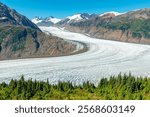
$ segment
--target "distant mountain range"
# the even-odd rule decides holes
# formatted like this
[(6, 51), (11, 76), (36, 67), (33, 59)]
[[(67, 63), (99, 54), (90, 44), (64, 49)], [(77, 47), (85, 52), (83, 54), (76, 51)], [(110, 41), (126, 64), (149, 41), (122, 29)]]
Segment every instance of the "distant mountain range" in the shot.
[[(54, 26), (63, 27), (68, 30), (75, 32), (87, 34), (93, 37), (103, 39), (115, 40), (120, 41), (137, 43), (150, 44), (150, 9), (146, 8), (147, 9), (142, 9), (129, 12), (126, 13), (110, 12), (105, 13), (101, 14), (89, 14), (85, 13), (81, 14), (76, 14), (72, 16), (67, 17), (61, 20), (50, 25), (47, 25), (45, 22), (44, 26)], [(38, 23), (34, 22), (35, 23), (38, 25)]]
[(76, 14), (72, 16), (68, 16), (68, 17), (61, 19), (56, 18), (52, 16), (44, 18), (43, 18), (39, 16), (37, 16), (31, 20), (32, 22), (39, 26), (55, 26), (53, 25), (58, 26), (63, 26), (74, 23), (87, 21), (88, 20), (93, 19), (99, 17), (101, 17), (105, 15), (111, 14), (115, 16), (121, 15), (123, 13), (120, 13), (112, 11), (113, 12), (109, 12), (101, 14), (90, 14), (86, 13)]
[[(32, 23), (29, 19), (15, 11), (16, 10), (12, 9), (0, 2), (0, 60), (3, 59), (8, 59), (23, 58), (36, 57), (55, 56), (66, 55), (73, 52), (76, 48), (76, 45), (64, 40), (57, 37), (55, 37), (51, 35), (47, 35), (40, 30), (36, 24)], [(46, 21), (51, 21), (55, 23), (56, 23), (57, 20), (51, 17), (52, 18), (48, 18), (44, 20)], [(37, 18), (37, 22), (40, 22), (40, 18)]]
[(44, 18), (36, 16), (35, 18), (31, 20), (32, 22), (39, 26), (51, 26), (59, 22), (60, 21), (62, 20), (60, 19), (55, 18), (52, 16)]
[(47, 26), (62, 25), (60, 26), (65, 25), (72, 23), (78, 22), (81, 21), (85, 21), (91, 18), (93, 18), (97, 16), (96, 14), (91, 14), (91, 15), (87, 13), (82, 13), (84, 14), (76, 14), (72, 16), (68, 16), (67, 18), (61, 19), (55, 18), (52, 16), (44, 18), (43, 18), (39, 16), (37, 16), (31, 20), (32, 22), (39, 26)]

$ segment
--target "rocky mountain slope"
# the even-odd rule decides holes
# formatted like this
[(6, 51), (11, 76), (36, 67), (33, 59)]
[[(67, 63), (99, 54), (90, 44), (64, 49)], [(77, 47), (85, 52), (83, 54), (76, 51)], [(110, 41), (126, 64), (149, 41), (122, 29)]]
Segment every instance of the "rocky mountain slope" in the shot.
[(98, 15), (94, 17), (84, 20), (80, 20), (77, 22), (70, 22), (64, 25), (63, 23), (59, 22), (58, 21), (59, 26), (65, 27), (65, 29), (75, 32), (77, 32), (87, 34), (93, 37), (99, 38), (102, 39), (116, 40), (120, 41), (129, 42), (139, 43), (150, 44), (150, 9), (142, 9), (140, 10), (133, 11), (126, 13), (121, 14), (114, 12), (110, 12)]
[(29, 19), (22, 15), (18, 13), (13, 9), (11, 9), (5, 5), (1, 3), (0, 4), (0, 24), (1, 28), (3, 26), (13, 26), (11, 25), (20, 26), (28, 27), (30, 28), (39, 30), (39, 28), (29, 20)]
[(47, 35), (41, 31), (38, 27), (27, 18), (14, 10), (1, 3), (0, 4), (0, 59), (8, 59), (21, 58), (38, 57), (51, 56), (55, 56), (66, 55), (71, 53), (76, 49), (76, 45), (73, 44), (57, 37), (55, 37), (51, 35)]

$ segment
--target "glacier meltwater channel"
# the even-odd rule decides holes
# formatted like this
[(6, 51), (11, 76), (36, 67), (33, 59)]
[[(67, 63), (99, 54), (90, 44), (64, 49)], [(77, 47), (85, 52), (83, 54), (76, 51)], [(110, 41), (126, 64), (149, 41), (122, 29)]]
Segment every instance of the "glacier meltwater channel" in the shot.
[(59, 81), (70, 81), (77, 84), (82, 83), (85, 81), (90, 81), (96, 84), (100, 79), (104, 77), (108, 77), (112, 75), (117, 75), (121, 72), (122, 73), (127, 73), (131, 72), (134, 76), (150, 76), (150, 45), (144, 45), (127, 43), (104, 40), (91, 38), (87, 36), (80, 34), (67, 31), (54, 27), (39, 27), (46, 33), (50, 33), (56, 36), (69, 40), (79, 41), (85, 43), (89, 46), (89, 50), (84, 53), (74, 55), (57, 57), (43, 58), (20, 59), (18, 60), (8, 60), (0, 61), (0, 82), (8, 82), (12, 79), (19, 79), (21, 75), (25, 75), (25, 80), (30, 78), (45, 81), (48, 79), (50, 83), (56, 83)]

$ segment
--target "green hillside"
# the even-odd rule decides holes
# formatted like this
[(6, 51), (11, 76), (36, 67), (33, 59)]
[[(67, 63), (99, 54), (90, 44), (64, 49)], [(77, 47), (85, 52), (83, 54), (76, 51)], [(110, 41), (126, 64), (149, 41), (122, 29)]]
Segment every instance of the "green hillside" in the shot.
[(108, 25), (106, 27), (113, 30), (123, 30), (121, 31), (130, 30), (128, 31), (132, 32), (133, 39), (134, 38), (141, 38), (143, 35), (145, 39), (146, 38), (150, 39), (150, 32), (149, 34), (150, 30), (150, 19), (137, 19), (130, 22), (128, 21), (121, 22), (123, 21), (117, 22), (115, 22)]

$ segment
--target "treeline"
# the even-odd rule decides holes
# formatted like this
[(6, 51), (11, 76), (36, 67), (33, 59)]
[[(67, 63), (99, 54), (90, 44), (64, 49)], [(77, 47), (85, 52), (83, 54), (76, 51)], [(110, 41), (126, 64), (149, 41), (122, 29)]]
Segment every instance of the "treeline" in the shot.
[(40, 100), (44, 99), (45, 100), (54, 99), (58, 100), (62, 99), (73, 100), (79, 99), (83, 100), (88, 99), (88, 100), (95, 99), (93, 100), (100, 99), (113, 100), (111, 99), (120, 100), (126, 100), (124, 99), (131, 100), (135, 100), (133, 99), (141, 100), (150, 99), (150, 78), (141, 78), (143, 77), (137, 78), (135, 77), (130, 74), (128, 75), (124, 74), (124, 75), (119, 74), (118, 76), (112, 76), (109, 78), (104, 78), (99, 82), (97, 86), (89, 82), (82, 83), (84, 84), (82, 85), (75, 85), (69, 82), (58, 82), (58, 84), (50, 84), (47, 80), (47, 82), (32, 80), (32, 79), (25, 81), (24, 77), (23, 76), (18, 80), (14, 80), (12, 79), (9, 84), (3, 83), (0, 84), (0, 99), (3, 100), (31, 100), (35, 100), (39, 99)]

